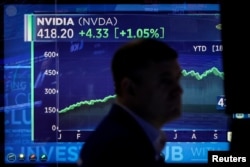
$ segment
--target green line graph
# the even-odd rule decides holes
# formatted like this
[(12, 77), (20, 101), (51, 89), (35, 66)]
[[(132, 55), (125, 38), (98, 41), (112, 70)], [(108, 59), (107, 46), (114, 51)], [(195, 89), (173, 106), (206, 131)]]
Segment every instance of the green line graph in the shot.
[(104, 103), (115, 98), (116, 95), (109, 95), (102, 99), (98, 99), (86, 101), (82, 101), (71, 105), (70, 106), (63, 109), (58, 112), (60, 113), (65, 113), (78, 107), (80, 107), (84, 105), (93, 105), (97, 103)]
[(192, 70), (188, 72), (185, 70), (182, 71), (182, 73), (184, 77), (189, 76), (195, 77), (197, 80), (200, 80), (206, 77), (211, 74), (215, 74), (214, 75), (222, 78), (223, 80), (224, 76), (224, 72), (220, 72), (216, 67), (212, 67), (211, 69), (205, 71), (204, 73), (200, 74), (199, 73), (194, 71), (195, 70)]
[[(222, 80), (224, 77), (224, 72), (220, 72), (217, 67), (212, 67), (211, 69), (207, 70), (201, 74), (198, 72), (193, 71), (195, 70), (188, 71), (188, 72), (185, 70), (182, 71), (183, 76), (186, 77), (190, 76), (195, 78), (197, 80), (201, 80), (210, 75), (214, 75), (221, 78)], [(69, 111), (71, 111), (79, 107), (81, 107), (85, 105), (92, 106), (90, 105), (94, 105), (98, 103), (104, 103), (110, 100), (112, 100), (114, 99), (116, 95), (110, 95), (108, 96), (107, 96), (102, 99), (87, 100), (78, 102), (67, 107), (59, 111), (59, 113), (65, 113)]]

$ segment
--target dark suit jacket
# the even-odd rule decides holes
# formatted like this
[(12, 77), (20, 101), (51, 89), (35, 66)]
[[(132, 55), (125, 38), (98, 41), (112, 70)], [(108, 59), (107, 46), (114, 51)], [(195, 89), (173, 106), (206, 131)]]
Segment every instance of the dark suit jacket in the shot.
[(146, 134), (140, 126), (132, 116), (126, 111), (118, 105), (114, 104), (108, 114), (92, 134), (87, 140), (82, 149), (80, 153), (80, 157), (82, 161), (82, 167), (105, 167), (103, 166), (112, 167), (126, 166), (131, 167), (157, 167), (163, 165), (163, 161), (157, 161), (155, 157), (156, 156), (154, 148), (151, 143)]

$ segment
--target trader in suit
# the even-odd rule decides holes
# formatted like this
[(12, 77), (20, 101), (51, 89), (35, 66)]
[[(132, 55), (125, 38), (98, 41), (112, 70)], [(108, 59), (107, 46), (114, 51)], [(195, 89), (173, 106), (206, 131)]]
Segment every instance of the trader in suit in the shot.
[(153, 167), (164, 166), (165, 161), (160, 155), (161, 151), (165, 145), (166, 139), (165, 133), (161, 131), (163, 125), (177, 118), (181, 115), (181, 96), (183, 92), (179, 82), (181, 77), (181, 69), (178, 60), (178, 56), (177, 52), (162, 41), (151, 39), (139, 39), (134, 41), (129, 42), (118, 49), (114, 55), (111, 66), (112, 70), (116, 95), (116, 99), (109, 112), (89, 137), (83, 145), (79, 158), (78, 165), (82, 167), (99, 167), (103, 166), (112, 167), (126, 166), (145, 167)]

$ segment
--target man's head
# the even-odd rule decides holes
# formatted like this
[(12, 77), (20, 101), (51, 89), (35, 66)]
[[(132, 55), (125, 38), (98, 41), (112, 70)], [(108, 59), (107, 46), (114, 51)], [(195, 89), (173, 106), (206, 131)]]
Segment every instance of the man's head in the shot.
[(115, 91), (117, 96), (117, 100), (129, 108), (137, 114), (157, 127), (161, 126), (165, 123), (181, 115), (181, 99), (182, 89), (180, 85), (181, 69), (178, 62), (178, 53), (163, 42), (152, 39), (139, 39), (126, 44), (119, 49), (118, 49), (113, 58), (112, 67), (113, 76), (115, 84)]

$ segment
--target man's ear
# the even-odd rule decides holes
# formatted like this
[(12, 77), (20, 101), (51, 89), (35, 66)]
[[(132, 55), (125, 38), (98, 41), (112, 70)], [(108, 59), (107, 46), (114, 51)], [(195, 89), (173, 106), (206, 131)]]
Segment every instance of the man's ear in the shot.
[(122, 80), (121, 85), (122, 89), (125, 94), (125, 92), (132, 96), (136, 95), (135, 94), (135, 87), (134, 82), (130, 79), (126, 77)]

